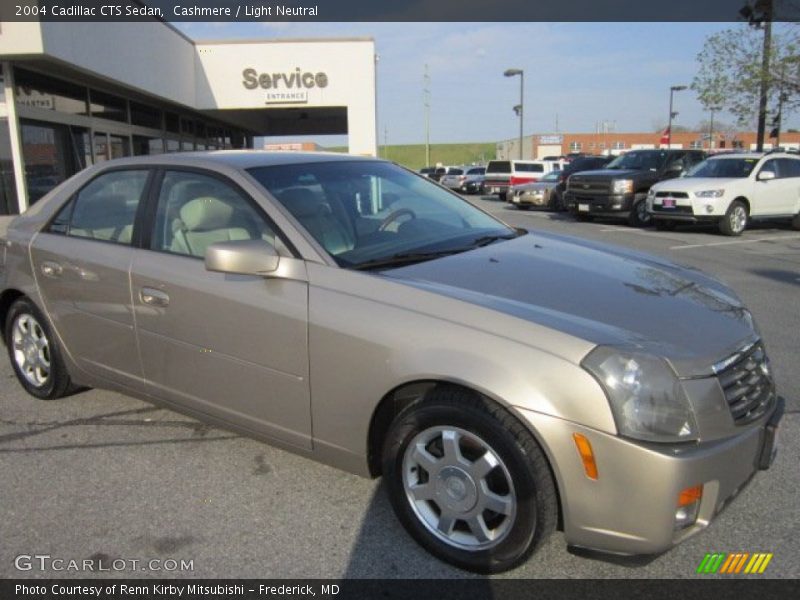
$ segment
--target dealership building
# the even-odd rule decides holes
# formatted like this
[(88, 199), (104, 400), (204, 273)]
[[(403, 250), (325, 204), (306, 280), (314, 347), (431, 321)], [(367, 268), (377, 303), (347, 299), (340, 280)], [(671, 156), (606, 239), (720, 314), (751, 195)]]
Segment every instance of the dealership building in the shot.
[(252, 148), (258, 136), (346, 135), (350, 153), (374, 156), (377, 149), (375, 48), (373, 38), (310, 39), (195, 42), (165, 22), (102, 23), (0, 22), (0, 214), (12, 214), (23, 211), (59, 183), (84, 167), (117, 157), (197, 150)]

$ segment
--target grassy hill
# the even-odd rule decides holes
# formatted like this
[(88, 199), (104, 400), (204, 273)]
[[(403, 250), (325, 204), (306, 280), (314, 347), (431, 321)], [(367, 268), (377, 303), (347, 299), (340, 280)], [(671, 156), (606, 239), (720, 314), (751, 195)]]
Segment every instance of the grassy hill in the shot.
[[(484, 164), (495, 157), (496, 145), (493, 141), (486, 143), (471, 143), (431, 144), (430, 149), (431, 164), (456, 165), (479, 163)], [(379, 146), (379, 156), (415, 170), (422, 168), (425, 164), (425, 144), (415, 144), (413, 145), (397, 145)], [(346, 148), (336, 147), (327, 150), (346, 152)]]

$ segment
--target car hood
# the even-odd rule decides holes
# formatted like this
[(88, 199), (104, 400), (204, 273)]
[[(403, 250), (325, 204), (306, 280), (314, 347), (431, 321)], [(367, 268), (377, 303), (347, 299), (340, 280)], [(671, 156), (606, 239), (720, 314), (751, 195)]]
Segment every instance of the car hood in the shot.
[(657, 190), (682, 191), (694, 191), (723, 188), (726, 186), (734, 185), (746, 180), (746, 178), (713, 178), (691, 177), (682, 177), (668, 180), (660, 183), (653, 187)]
[(474, 304), (566, 333), (594, 343), (635, 347), (667, 359), (680, 376), (712, 375), (711, 366), (758, 337), (751, 315), (732, 291), (720, 282), (695, 269), (617, 247), (564, 236), (536, 232), (514, 239), (452, 256), (385, 271), (383, 275), (405, 284)]
[(534, 182), (532, 183), (522, 184), (514, 186), (514, 190), (526, 191), (530, 191), (547, 190), (552, 188), (556, 186), (559, 182)]

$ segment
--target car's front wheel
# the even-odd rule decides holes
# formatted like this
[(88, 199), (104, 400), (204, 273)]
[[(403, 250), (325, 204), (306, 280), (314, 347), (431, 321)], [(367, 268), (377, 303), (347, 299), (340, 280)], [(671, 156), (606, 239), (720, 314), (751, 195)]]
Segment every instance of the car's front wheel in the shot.
[(647, 204), (645, 199), (641, 199), (632, 206), (628, 219), (628, 224), (633, 227), (643, 227), (651, 222), (651, 217), (647, 210)]
[(11, 363), (18, 380), (28, 393), (40, 399), (56, 399), (69, 393), (72, 389), (72, 384), (63, 362), (57, 340), (53, 335), (45, 318), (35, 305), (26, 298), (20, 298), (10, 308), (5, 325), (5, 339)]
[(741, 200), (734, 200), (728, 208), (723, 218), (718, 225), (721, 233), (728, 236), (737, 236), (741, 235), (747, 226), (749, 217), (746, 205)]
[(502, 572), (520, 564), (556, 526), (557, 510), (555, 486), (547, 461), (539, 445), (521, 423), (504, 409), (460, 388), (442, 387), (428, 394), (425, 399), (407, 408), (393, 422), (385, 442), (383, 457), (383, 471), (394, 510), (407, 531), (425, 548), (439, 558), (461, 568), (482, 573)]

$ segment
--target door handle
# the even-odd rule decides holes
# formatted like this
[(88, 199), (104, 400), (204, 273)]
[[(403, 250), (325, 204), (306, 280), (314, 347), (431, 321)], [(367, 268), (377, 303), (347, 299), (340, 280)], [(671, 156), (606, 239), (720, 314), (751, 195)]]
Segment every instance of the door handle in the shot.
[(147, 287), (145, 287), (140, 290), (140, 298), (143, 303), (151, 306), (164, 307), (169, 306), (170, 297), (163, 291)]
[(48, 277), (55, 278), (59, 277), (63, 272), (63, 268), (59, 263), (51, 261), (45, 261), (41, 263), (40, 267), (42, 274)]

